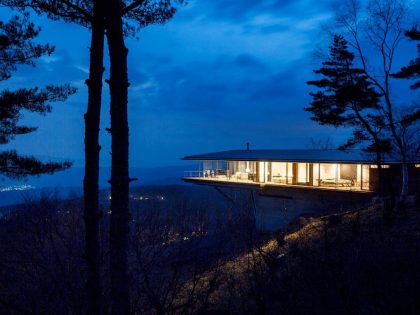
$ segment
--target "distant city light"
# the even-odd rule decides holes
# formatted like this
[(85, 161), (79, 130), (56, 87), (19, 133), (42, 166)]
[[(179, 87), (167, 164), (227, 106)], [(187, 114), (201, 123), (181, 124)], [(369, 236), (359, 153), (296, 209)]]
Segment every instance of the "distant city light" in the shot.
[(162, 201), (166, 200), (165, 196), (161, 195), (137, 195), (133, 194), (129, 197), (133, 200), (145, 201), (150, 200), (157, 200)]
[(34, 186), (25, 184), (23, 185), (17, 185), (4, 187), (0, 187), (0, 194), (1, 192), (18, 191), (22, 191), (34, 189), (37, 188)]

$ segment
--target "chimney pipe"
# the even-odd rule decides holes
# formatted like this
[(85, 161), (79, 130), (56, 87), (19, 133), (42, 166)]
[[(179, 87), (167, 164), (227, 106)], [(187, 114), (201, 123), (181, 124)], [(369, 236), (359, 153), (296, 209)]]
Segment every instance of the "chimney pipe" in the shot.
[(250, 144), (248, 141), (246, 144), (246, 150), (249, 151), (250, 149)]

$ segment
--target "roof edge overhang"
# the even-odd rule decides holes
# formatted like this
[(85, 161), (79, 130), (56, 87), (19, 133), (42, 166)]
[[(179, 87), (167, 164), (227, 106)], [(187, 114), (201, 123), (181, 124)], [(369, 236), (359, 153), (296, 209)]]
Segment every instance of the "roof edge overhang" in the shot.
[[(250, 161), (255, 162), (259, 161), (268, 162), (279, 162), (302, 163), (331, 163), (354, 164), (370, 164), (374, 165), (378, 162), (370, 160), (320, 160), (298, 159), (283, 159), (285, 160), (279, 159), (261, 159), (249, 158), (251, 159), (243, 158), (209, 158), (203, 157), (188, 156), (181, 158), (181, 160), (196, 161)], [(382, 164), (401, 164), (401, 162), (395, 161), (382, 161)], [(410, 162), (409, 164), (418, 163), (416, 162)]]
[[(191, 155), (184, 156), (180, 160), (197, 161), (254, 161), (304, 163), (331, 163), (354, 164), (368, 164), (373, 165), (378, 164), (372, 153), (368, 153), (358, 149), (352, 149), (344, 151), (333, 149), (335, 150), (318, 150), (310, 149), (306, 150), (302, 149), (293, 149), (289, 150), (233, 150)], [(384, 156), (381, 162), (383, 164), (402, 164), (393, 154), (387, 156)], [(420, 162), (412, 159), (408, 164), (416, 164)]]

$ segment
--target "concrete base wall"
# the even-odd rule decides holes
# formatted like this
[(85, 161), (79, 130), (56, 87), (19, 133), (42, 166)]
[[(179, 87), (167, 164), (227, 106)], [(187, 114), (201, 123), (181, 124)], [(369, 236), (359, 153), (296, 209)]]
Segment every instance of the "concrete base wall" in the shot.
[(274, 231), (284, 227), (298, 217), (302, 215), (314, 215), (321, 216), (329, 213), (352, 210), (368, 203), (372, 200), (373, 194), (369, 193), (351, 192), (329, 191), (305, 189), (300, 189), (285, 187), (280, 190), (267, 187), (260, 190), (255, 190), (256, 198), (256, 209), (257, 207), (256, 219), (257, 229), (265, 231)]
[(305, 186), (298, 186), (262, 185), (258, 183), (241, 183), (190, 179), (186, 178), (184, 181), (193, 183), (199, 185), (212, 186), (218, 189), (220, 193), (220, 197), (225, 199), (227, 205), (228, 211), (233, 213), (227, 216), (242, 215), (247, 216), (254, 213), (257, 229), (264, 231), (274, 231), (283, 228), (298, 217), (305, 214), (315, 216), (321, 216), (326, 214), (355, 209), (369, 203), (376, 194), (369, 191), (355, 191)]
[[(382, 188), (384, 193), (389, 195), (390, 194), (399, 195), (401, 191), (402, 185), (402, 170), (401, 165), (390, 165), (389, 168), (382, 169)], [(414, 195), (420, 194), (420, 168), (415, 166), (413, 163), (408, 165), (409, 190), (409, 194)], [(379, 191), (379, 169), (375, 168), (370, 168), (370, 189), (374, 191)]]

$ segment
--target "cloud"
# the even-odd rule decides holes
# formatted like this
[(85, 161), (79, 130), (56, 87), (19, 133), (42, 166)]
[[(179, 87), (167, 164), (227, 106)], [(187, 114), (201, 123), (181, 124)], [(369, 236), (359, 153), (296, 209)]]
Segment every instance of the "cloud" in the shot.
[(261, 1), (247, 0), (238, 1), (232, 0), (225, 1), (219, 0), (208, 2), (212, 10), (210, 10), (210, 16), (214, 19), (222, 18), (239, 21), (237, 20), (253, 19), (256, 15), (276, 14), (280, 14), (283, 12), (290, 12), (299, 10), (303, 12), (313, 11), (314, 7), (323, 7), (319, 2), (300, 0), (259, 0)]
[(259, 70), (267, 70), (267, 66), (261, 62), (251, 55), (247, 54), (239, 54), (234, 61), (235, 64), (241, 67), (247, 68), (258, 71)]
[[(320, 37), (320, 26), (331, 19), (332, 5), (338, 1), (293, 0), (190, 0), (188, 5), (180, 8), (175, 17), (164, 26), (153, 26), (142, 30), (139, 35), (140, 40), (127, 39), (130, 87), (129, 91), (130, 153), (134, 160), (140, 160), (145, 166), (176, 164), (179, 157), (185, 154), (242, 147), (246, 141), (251, 141), (254, 147), (303, 147), (306, 138), (326, 135), (332, 131), (310, 121), (309, 114), (304, 111), (310, 100), (308, 87), (305, 82), (313, 77), (312, 70), (320, 65), (313, 64), (311, 55)], [(87, 100), (87, 90), (83, 83), (86, 78), (89, 61), (89, 32), (78, 26), (36, 18), (36, 22), (43, 27), (39, 40), (53, 44), (58, 48), (52, 58), (40, 60), (36, 68), (27, 67), (20, 69), (14, 79), (16, 85), (26, 85), (71, 82), (80, 87), (78, 94), (72, 97), (68, 103), (55, 106), (53, 113), (44, 118), (35, 117), (33, 123), (40, 126), (40, 130), (27, 138), (18, 139), (12, 144), (29, 152), (62, 157), (83, 158), (83, 116)], [(101, 120), (101, 130), (109, 126), (109, 90), (105, 83), (103, 94), (103, 104)], [(106, 165), (109, 161), (109, 135), (101, 132), (102, 160)], [(109, 76), (109, 61), (105, 54), (105, 79)], [(400, 63), (404, 64), (412, 58), (405, 56)]]
[[(207, 114), (218, 116), (222, 113), (244, 111), (251, 111), (256, 107), (263, 111), (270, 110), (277, 107), (283, 103), (292, 103), (291, 100), (302, 99), (302, 95), (307, 95), (306, 83), (308, 71), (305, 63), (295, 63), (287, 69), (279, 72), (273, 72), (272, 69), (253, 55), (240, 54), (231, 58), (225, 55), (218, 56), (214, 61), (206, 63), (193, 62), (183, 67), (162, 67), (157, 71), (149, 73), (149, 77), (143, 81), (145, 83), (134, 86), (130, 91), (130, 100), (131, 108), (135, 110), (160, 112), (169, 111), (187, 112), (193, 115)], [(297, 102), (291, 109), (296, 108), (301, 112), (302, 106)], [(232, 115), (232, 122), (236, 119)], [(137, 81), (134, 76), (132, 81)]]
[(198, 4), (194, 2), (193, 10), (197, 12), (199, 8), (202, 13), (201, 18), (213, 21), (221, 21), (243, 26), (245, 30), (256, 29), (264, 33), (269, 33), (273, 32), (278, 33), (297, 27), (302, 26), (305, 21), (309, 21), (308, 27), (314, 17), (319, 18), (323, 14), (328, 14), (336, 4), (337, 1), (331, 0), (318, 1), (312, 0), (259, 0), (261, 1), (247, 0), (238, 1), (232, 0), (214, 0), (212, 1), (203, 1)]

